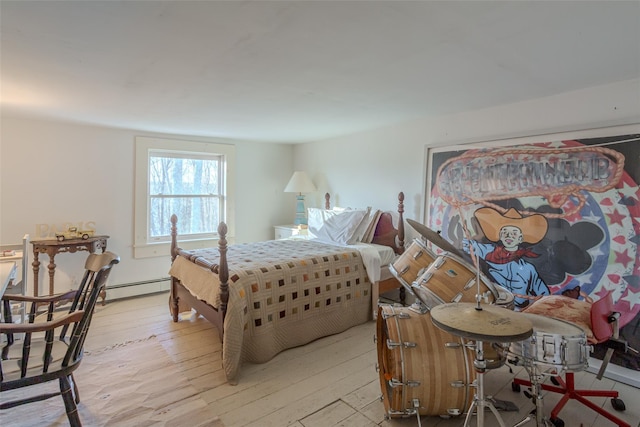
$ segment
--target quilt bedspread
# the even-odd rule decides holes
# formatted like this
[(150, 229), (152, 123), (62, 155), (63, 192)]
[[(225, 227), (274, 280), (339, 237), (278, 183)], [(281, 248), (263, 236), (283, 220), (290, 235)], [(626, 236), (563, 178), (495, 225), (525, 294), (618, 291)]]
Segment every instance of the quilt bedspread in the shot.
[[(371, 314), (371, 286), (360, 253), (354, 249), (335, 246), (308, 240), (274, 240), (262, 242), (228, 246), (227, 256), (229, 268), (229, 301), (224, 323), (223, 366), (228, 380), (235, 383), (242, 362), (262, 363), (272, 358), (282, 350), (305, 344), (321, 337), (341, 332), (353, 326), (366, 322)], [(218, 282), (217, 275), (178, 256), (171, 267), (170, 274), (179, 279), (192, 294), (214, 306), (219, 307)], [(215, 263), (219, 256), (218, 248), (191, 251), (195, 255)]]

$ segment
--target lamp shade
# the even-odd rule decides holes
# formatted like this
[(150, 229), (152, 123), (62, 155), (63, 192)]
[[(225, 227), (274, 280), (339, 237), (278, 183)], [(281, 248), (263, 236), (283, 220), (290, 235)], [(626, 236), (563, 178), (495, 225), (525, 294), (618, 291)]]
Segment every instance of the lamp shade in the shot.
[(284, 192), (301, 193), (308, 193), (316, 191), (316, 187), (308, 176), (305, 171), (295, 171), (290, 180), (285, 188)]

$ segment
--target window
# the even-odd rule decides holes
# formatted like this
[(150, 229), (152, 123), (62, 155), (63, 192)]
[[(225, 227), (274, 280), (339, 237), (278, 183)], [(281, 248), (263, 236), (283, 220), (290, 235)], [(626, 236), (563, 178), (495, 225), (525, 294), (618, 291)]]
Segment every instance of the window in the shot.
[(233, 217), (229, 214), (233, 211), (233, 181), (230, 177), (235, 157), (235, 147), (231, 145), (202, 142), (183, 141), (143, 137), (136, 137), (135, 258), (168, 255), (171, 229), (170, 216), (175, 213), (178, 217), (178, 229), (181, 247), (190, 248), (211, 246), (216, 244), (218, 223), (225, 220), (232, 236)]
[(183, 237), (202, 238), (216, 233), (217, 225), (223, 217), (224, 195), (222, 191), (224, 187), (224, 155), (209, 155), (198, 153), (170, 152), (163, 150), (150, 150), (149, 155), (148, 175), (149, 188), (148, 197), (149, 215), (147, 235), (151, 241), (168, 241), (170, 237), (170, 216), (175, 213), (182, 219), (180, 233)]

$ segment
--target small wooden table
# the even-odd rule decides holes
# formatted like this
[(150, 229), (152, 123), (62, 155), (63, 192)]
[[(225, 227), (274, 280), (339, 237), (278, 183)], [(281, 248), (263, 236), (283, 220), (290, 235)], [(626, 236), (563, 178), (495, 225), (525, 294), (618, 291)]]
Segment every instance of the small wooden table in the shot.
[[(56, 254), (65, 252), (74, 253), (78, 251), (86, 251), (93, 253), (100, 249), (104, 253), (106, 249), (109, 236), (104, 235), (90, 237), (86, 239), (76, 238), (78, 239), (67, 239), (60, 241), (51, 239), (45, 240), (32, 240), (34, 255), (34, 260), (32, 264), (34, 275), (34, 296), (38, 297), (38, 288), (39, 284), (38, 279), (40, 266), (39, 253), (46, 253), (49, 257), (49, 262), (48, 266), (49, 274), (49, 295), (54, 294), (54, 278), (56, 266), (54, 261)], [(106, 295), (101, 295), (104, 303)]]

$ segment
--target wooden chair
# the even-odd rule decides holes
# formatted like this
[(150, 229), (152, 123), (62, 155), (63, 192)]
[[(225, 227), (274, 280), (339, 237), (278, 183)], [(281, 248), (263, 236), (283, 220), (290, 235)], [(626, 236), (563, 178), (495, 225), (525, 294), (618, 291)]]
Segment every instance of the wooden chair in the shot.
[[(612, 354), (616, 350), (625, 352), (629, 350), (627, 343), (619, 339), (619, 329), (618, 320), (621, 314), (614, 311), (614, 306), (611, 291), (607, 295), (592, 304), (580, 300), (580, 304), (586, 304), (588, 312), (587, 319), (583, 319), (579, 324), (588, 327), (592, 334), (589, 342), (599, 344), (604, 343), (608, 348), (597, 376), (597, 380), (601, 379), (608, 364)], [(564, 421), (557, 416), (570, 399), (576, 400), (621, 427), (630, 427), (630, 425), (591, 401), (586, 397), (610, 397), (612, 407), (618, 411), (626, 410), (624, 402), (619, 398), (619, 393), (615, 390), (588, 390), (575, 388), (574, 372), (566, 372), (564, 379), (560, 375), (551, 377), (552, 384), (541, 384), (542, 389), (564, 395), (551, 411), (550, 420), (555, 427), (564, 427)], [(566, 315), (566, 311), (558, 310), (553, 312), (553, 317), (574, 323), (576, 319)], [(537, 304), (544, 303), (544, 297), (525, 310), (527, 313), (542, 314), (548, 314), (546, 308), (539, 312), (535, 310)], [(519, 391), (519, 385), (531, 386), (531, 381), (515, 378), (512, 384), (513, 391)]]
[[(80, 401), (77, 385), (73, 377), (73, 372), (78, 368), (83, 357), (83, 346), (91, 321), (97, 299), (106, 285), (106, 281), (113, 266), (119, 262), (119, 257), (111, 251), (99, 254), (90, 254), (85, 263), (86, 270), (78, 290), (50, 296), (33, 297), (18, 295), (4, 295), (1, 300), (5, 308), (5, 323), (0, 323), (0, 333), (3, 339), (3, 345), (0, 364), (0, 393), (59, 380), (60, 391), (20, 397), (0, 403), (0, 410), (5, 410), (19, 405), (44, 400), (61, 394), (70, 426), (81, 426), (76, 404)], [(28, 323), (18, 324), (12, 322), (10, 306), (11, 301), (18, 301), (30, 304)], [(62, 311), (58, 304), (65, 301), (70, 302), (69, 310)], [(46, 306), (46, 311), (39, 313), (39, 307)], [(11, 399), (5, 394), (4, 399)]]

